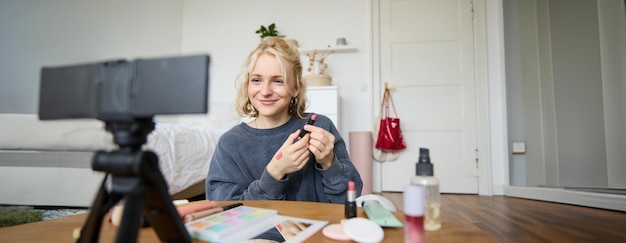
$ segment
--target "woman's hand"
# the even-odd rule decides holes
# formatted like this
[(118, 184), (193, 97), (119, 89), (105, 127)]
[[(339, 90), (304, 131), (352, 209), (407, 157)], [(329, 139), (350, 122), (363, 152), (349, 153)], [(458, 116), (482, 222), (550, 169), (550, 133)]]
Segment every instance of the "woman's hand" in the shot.
[(308, 149), (313, 153), (317, 162), (321, 167), (325, 169), (331, 165), (334, 159), (334, 148), (335, 136), (331, 133), (322, 128), (311, 125), (305, 125), (304, 129), (309, 132), (310, 137)]
[(297, 130), (289, 136), (282, 146), (281, 146), (267, 166), (268, 173), (277, 180), (282, 180), (286, 174), (301, 170), (309, 159), (309, 145), (310, 135), (308, 134), (302, 138), (294, 142), (299, 136), (300, 130)]

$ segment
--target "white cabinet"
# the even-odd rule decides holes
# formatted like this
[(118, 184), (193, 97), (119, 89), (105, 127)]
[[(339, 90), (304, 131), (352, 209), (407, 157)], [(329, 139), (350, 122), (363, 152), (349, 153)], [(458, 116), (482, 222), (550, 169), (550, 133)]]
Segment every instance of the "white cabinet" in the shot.
[(310, 86), (307, 91), (308, 105), (306, 111), (307, 112), (322, 114), (328, 117), (332, 120), (335, 125), (335, 127), (339, 128), (339, 98), (338, 91), (336, 86)]

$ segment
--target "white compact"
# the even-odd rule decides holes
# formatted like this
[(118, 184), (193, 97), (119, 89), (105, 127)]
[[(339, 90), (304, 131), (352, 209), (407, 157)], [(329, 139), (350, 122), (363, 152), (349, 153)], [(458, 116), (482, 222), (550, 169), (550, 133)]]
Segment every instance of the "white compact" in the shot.
[(343, 224), (345, 234), (349, 236), (353, 240), (360, 243), (376, 243), (381, 242), (384, 238), (384, 232), (381, 226), (366, 218), (357, 217), (342, 221), (342, 226)]

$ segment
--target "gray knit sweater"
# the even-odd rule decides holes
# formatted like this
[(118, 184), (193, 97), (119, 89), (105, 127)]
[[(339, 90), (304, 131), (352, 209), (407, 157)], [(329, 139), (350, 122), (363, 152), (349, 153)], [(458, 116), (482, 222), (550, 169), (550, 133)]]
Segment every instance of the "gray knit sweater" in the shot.
[(210, 200), (283, 200), (345, 203), (348, 184), (348, 180), (354, 180), (358, 197), (361, 193), (362, 181), (358, 172), (350, 160), (346, 147), (345, 142), (330, 119), (325, 116), (318, 114), (315, 125), (324, 128), (335, 136), (334, 154), (335, 158), (332, 165), (324, 170), (317, 163), (313, 154), (302, 170), (288, 174), (283, 180), (276, 180), (266, 171), (266, 166), (290, 134), (303, 127), (307, 119), (293, 117), (286, 123), (278, 127), (269, 129), (259, 129), (253, 128), (244, 123), (239, 124), (222, 135), (219, 140), (211, 161), (210, 167), (206, 181), (206, 198)]

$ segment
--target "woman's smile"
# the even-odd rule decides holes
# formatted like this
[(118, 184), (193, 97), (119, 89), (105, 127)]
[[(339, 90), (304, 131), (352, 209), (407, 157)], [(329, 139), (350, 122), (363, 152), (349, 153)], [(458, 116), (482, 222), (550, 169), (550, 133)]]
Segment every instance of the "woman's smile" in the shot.
[(271, 105), (275, 104), (277, 100), (259, 100), (262, 105)]

